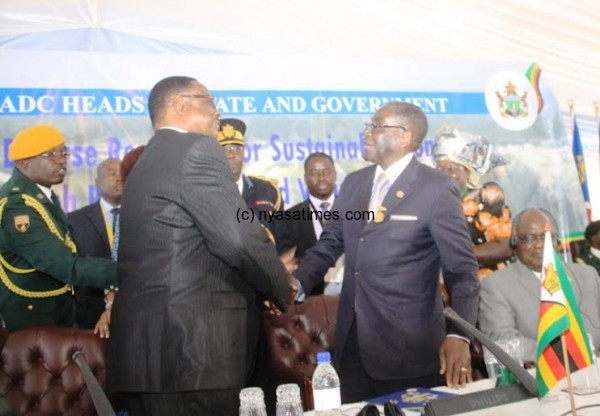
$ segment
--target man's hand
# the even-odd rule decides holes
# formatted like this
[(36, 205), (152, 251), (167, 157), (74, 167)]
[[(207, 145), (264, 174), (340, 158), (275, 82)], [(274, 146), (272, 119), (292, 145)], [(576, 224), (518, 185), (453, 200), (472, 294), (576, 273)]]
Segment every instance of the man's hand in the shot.
[(109, 338), (110, 333), (109, 328), (110, 323), (111, 319), (111, 309), (106, 309), (101, 315), (99, 319), (94, 328), (94, 334), (98, 334), (99, 338)]
[(440, 362), (440, 374), (445, 375), (446, 383), (449, 387), (453, 388), (464, 387), (467, 382), (472, 382), (471, 358), (469, 348), (469, 343), (460, 338), (454, 337), (446, 337), (440, 348), (439, 354)]
[(295, 246), (280, 255), (279, 257), (288, 274), (290, 275), (294, 274), (298, 267), (298, 261), (295, 257), (296, 248)]

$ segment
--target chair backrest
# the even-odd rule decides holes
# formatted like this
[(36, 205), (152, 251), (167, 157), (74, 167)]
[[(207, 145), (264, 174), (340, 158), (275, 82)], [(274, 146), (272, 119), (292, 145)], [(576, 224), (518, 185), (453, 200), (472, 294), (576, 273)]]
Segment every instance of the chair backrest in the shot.
[(105, 389), (106, 340), (101, 339), (90, 330), (80, 330), (69, 328), (46, 326), (39, 326), (10, 333), (1, 354), (0, 373), (0, 395), (6, 399), (14, 415), (33, 414), (95, 415), (94, 405), (88, 392), (80, 369), (71, 358), (76, 351), (83, 351), (88, 364), (101, 386)]
[(333, 354), (334, 346), (334, 339), (339, 299), (338, 296), (315, 295), (307, 298), (305, 302), (291, 306), (287, 313), (279, 315), (264, 314), (263, 321), (267, 341), (271, 375), (275, 385), (290, 383), (299, 384), (303, 393), (305, 409), (310, 409), (312, 400), (306, 396), (311, 394), (308, 388), (313, 373), (316, 367), (316, 354), (321, 351), (329, 351)]

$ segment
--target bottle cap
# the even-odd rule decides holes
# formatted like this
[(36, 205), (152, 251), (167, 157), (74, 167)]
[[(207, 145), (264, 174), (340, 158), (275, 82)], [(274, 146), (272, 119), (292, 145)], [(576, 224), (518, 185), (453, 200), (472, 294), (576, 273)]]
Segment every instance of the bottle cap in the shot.
[(317, 353), (317, 363), (328, 363), (331, 361), (331, 357), (329, 352), (328, 351), (325, 351)]

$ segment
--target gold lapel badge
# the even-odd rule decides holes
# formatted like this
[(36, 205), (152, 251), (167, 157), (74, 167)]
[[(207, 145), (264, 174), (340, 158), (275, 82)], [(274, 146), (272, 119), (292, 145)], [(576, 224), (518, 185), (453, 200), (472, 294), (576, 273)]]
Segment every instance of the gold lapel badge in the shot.
[(405, 195), (404, 191), (400, 190), (399, 189), (396, 193), (396, 197), (400, 199), (404, 197)]
[(385, 211), (388, 210), (384, 207), (383, 206), (379, 207), (376, 213), (375, 213), (373, 222), (376, 223), (381, 223), (384, 221), (385, 217)]
[(19, 231), (19, 232), (24, 233), (27, 231), (30, 226), (30, 222), (29, 215), (18, 215), (14, 217), (15, 228)]

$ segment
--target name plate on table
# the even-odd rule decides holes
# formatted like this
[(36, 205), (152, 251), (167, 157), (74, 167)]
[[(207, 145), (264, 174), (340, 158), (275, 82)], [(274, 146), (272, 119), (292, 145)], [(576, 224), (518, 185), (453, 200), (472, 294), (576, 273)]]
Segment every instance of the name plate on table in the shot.
[(538, 398), (534, 397), (520, 385), (509, 385), (492, 389), (429, 402), (425, 407), (424, 416), (449, 416), (453, 415), (474, 416), (498, 416), (515, 415), (542, 416), (541, 407)]

